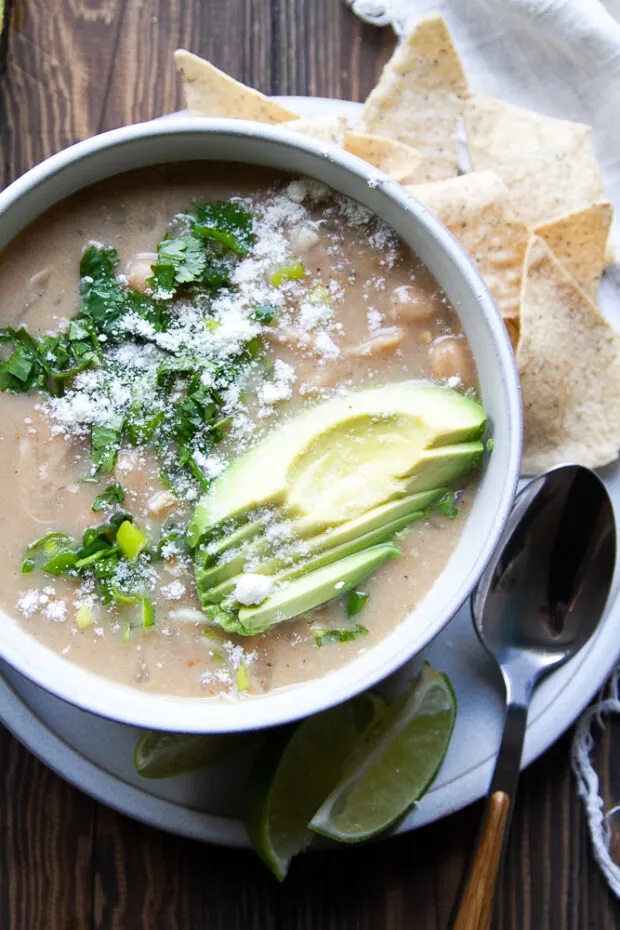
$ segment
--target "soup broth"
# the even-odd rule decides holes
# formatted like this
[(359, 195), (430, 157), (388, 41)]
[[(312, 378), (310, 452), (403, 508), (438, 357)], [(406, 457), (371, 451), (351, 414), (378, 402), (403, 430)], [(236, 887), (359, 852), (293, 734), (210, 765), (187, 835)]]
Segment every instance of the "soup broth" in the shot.
[[(359, 205), (314, 182), (243, 166), (194, 163), (145, 169), (96, 184), (43, 215), (6, 248), (0, 258), (3, 327), (26, 327), (31, 336), (65, 333), (86, 299), (93, 308), (98, 278), (78, 273), (85, 248), (100, 262), (104, 247), (116, 250), (120, 264), (112, 271), (123, 293), (137, 293), (135, 311), (125, 312), (113, 334), (95, 333), (94, 360), (79, 373), (55, 383), (56, 395), (36, 390), (0, 393), (1, 445), (0, 573), (3, 609), (18, 616), (30, 634), (74, 663), (144, 690), (191, 696), (265, 692), (332, 672), (384, 638), (416, 607), (441, 573), (461, 533), (476, 483), (458, 487), (458, 518), (434, 509), (397, 538), (402, 557), (386, 562), (363, 584), (350, 617), (345, 596), (252, 637), (231, 634), (206, 621), (195, 587), (192, 554), (186, 549), (182, 535), (197, 500), (231, 462), (295, 411), (361, 387), (416, 379), (466, 392), (476, 388), (476, 370), (456, 314), (424, 265), (376, 218)], [(136, 558), (127, 581), (115, 575), (109, 600), (101, 597), (100, 580), (41, 570), (39, 548), (21, 563), (32, 540), (57, 532), (79, 541), (87, 528), (101, 526), (118, 514), (129, 514), (146, 547)], [(252, 231), (236, 253), (220, 228), (213, 239), (214, 212), (196, 206), (232, 201), (252, 216)], [(177, 239), (200, 227), (208, 244), (211, 264), (197, 285), (188, 243), (180, 263)], [(165, 384), (167, 401), (146, 420), (138, 410), (151, 374)], [(165, 321), (143, 309), (138, 296), (164, 295), (168, 274), (177, 275), (174, 296), (165, 294)], [(205, 415), (204, 388), (216, 391), (217, 421), (206, 439), (191, 417)], [(209, 357), (196, 382), (180, 362), (190, 349), (199, 357), (204, 348)], [(114, 373), (104, 378), (102, 358), (114, 358)], [(229, 279), (205, 289), (206, 273)], [(167, 441), (155, 439), (168, 423)], [(143, 596), (133, 596), (137, 575)], [(101, 300), (116, 300), (110, 289)]]

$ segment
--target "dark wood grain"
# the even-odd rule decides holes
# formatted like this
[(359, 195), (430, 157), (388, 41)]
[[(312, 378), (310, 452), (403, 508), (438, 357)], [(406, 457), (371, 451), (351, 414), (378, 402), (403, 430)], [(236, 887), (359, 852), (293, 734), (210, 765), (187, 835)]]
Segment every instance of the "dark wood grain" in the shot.
[(0, 927), (4, 930), (85, 930), (91, 926), (93, 892), (94, 802), (67, 784), (22, 748), (4, 728), (0, 727)]
[[(201, 845), (152, 830), (101, 807), (61, 781), (2, 731), (0, 735), (0, 930), (264, 930), (444, 930), (477, 829), (482, 807), (478, 805), (413, 834), (364, 847), (307, 855), (295, 863), (285, 885), (280, 887), (250, 853)], [(365, 26), (338, 0), (15, 0), (6, 72), (0, 79), (0, 157), (4, 185), (52, 152), (93, 133), (174, 110), (183, 102), (170, 56), (176, 45), (184, 45), (265, 92), (364, 99), (394, 44), (392, 34)], [(570, 739), (566, 736), (524, 775), (520, 788), (495, 923), (496, 930), (609, 930), (620, 927), (620, 910), (604, 885), (591, 854), (582, 810), (568, 765)], [(610, 772), (620, 773), (620, 741), (611, 739), (609, 730), (599, 745), (598, 760), (608, 801), (620, 800), (620, 785), (614, 784)]]

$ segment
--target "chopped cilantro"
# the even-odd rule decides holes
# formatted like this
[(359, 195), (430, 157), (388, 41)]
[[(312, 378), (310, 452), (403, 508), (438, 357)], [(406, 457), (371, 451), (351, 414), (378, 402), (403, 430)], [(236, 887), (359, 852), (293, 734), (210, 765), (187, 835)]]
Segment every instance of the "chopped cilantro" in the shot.
[(125, 493), (119, 482), (114, 482), (107, 487), (104, 492), (96, 497), (91, 509), (95, 512), (97, 512), (108, 506), (113, 506), (118, 503), (122, 503), (125, 498)]
[[(120, 259), (114, 247), (91, 244), (86, 247), (80, 260), (80, 304), (64, 335), (34, 337), (25, 329), (0, 329), (0, 342), (12, 343), (12, 353), (0, 363), (0, 390), (18, 393), (34, 391), (59, 396), (72, 389), (71, 379), (88, 367), (100, 368), (94, 383), (103, 400), (101, 421), (90, 426), (92, 479), (113, 471), (121, 444), (150, 445), (159, 453), (168, 485), (173, 488), (190, 473), (206, 488), (211, 482), (201, 466), (201, 457), (209, 454), (231, 420), (223, 414), (222, 390), (243, 378), (253, 365), (262, 366), (263, 342), (258, 336), (221, 359), (195, 345), (179, 344), (178, 308), (170, 301), (180, 288), (185, 299), (202, 310), (207, 333), (221, 326), (210, 314), (210, 301), (218, 288), (228, 285), (237, 256), (246, 255), (253, 242), (252, 216), (236, 201), (198, 205), (192, 212), (179, 215), (185, 226), (182, 234), (166, 238), (159, 244), (157, 261), (153, 264), (150, 296), (126, 287), (117, 276)], [(137, 375), (131, 365), (132, 352), (121, 358), (116, 347), (145, 345), (146, 367)], [(107, 491), (95, 501), (95, 510), (123, 501)], [(256, 318), (266, 323), (276, 318), (274, 308), (258, 306)], [(75, 385), (93, 397), (93, 381)], [(170, 334), (170, 340), (159, 339), (159, 334)]]
[(114, 468), (121, 440), (121, 430), (113, 427), (101, 424), (93, 424), (91, 432), (91, 461), (95, 473), (110, 473)]
[[(36, 569), (52, 575), (65, 575), (76, 580), (90, 579), (94, 581), (103, 603), (114, 602), (121, 605), (137, 603), (144, 595), (143, 590), (145, 567), (152, 560), (149, 553), (141, 550), (143, 535), (141, 531), (133, 527), (132, 517), (126, 513), (116, 513), (106, 523), (86, 529), (80, 543), (61, 533), (50, 533), (29, 545), (22, 563), (22, 572), (31, 572)], [(117, 538), (121, 527), (125, 537), (123, 541), (126, 547), (129, 526), (134, 531), (132, 538), (134, 545), (129, 547), (131, 558), (125, 554)], [(143, 561), (134, 562), (138, 554)]]
[(443, 495), (440, 499), (435, 502), (434, 508), (437, 512), (442, 514), (452, 520), (458, 517), (459, 513), (457, 505), (457, 497), (456, 493), (449, 491)]
[(38, 391), (58, 395), (62, 393), (64, 382), (86, 368), (99, 362), (100, 353), (95, 334), (89, 324), (76, 328), (70, 328), (68, 336), (44, 336), (36, 339), (23, 327), (18, 330), (9, 327), (0, 329), (0, 342), (13, 343), (13, 351), (7, 360), (0, 362), (0, 390), (12, 393)]
[(254, 242), (252, 215), (236, 201), (218, 201), (213, 203), (199, 205), (192, 220), (192, 230), (195, 236), (219, 242), (239, 255), (246, 255)]
[(149, 281), (155, 298), (169, 299), (179, 285), (200, 281), (207, 267), (207, 257), (203, 242), (199, 239), (191, 235), (182, 235), (175, 238), (165, 239), (158, 245), (158, 258), (157, 263), (153, 265), (153, 276)]
[(251, 314), (251, 319), (265, 325), (269, 325), (275, 321), (278, 315), (277, 309), (269, 305), (258, 305)]
[(313, 630), (313, 635), (317, 646), (322, 647), (322, 646), (352, 641), (368, 634), (368, 630), (359, 623), (354, 626), (349, 628), (341, 628), (328, 630), (320, 629)]

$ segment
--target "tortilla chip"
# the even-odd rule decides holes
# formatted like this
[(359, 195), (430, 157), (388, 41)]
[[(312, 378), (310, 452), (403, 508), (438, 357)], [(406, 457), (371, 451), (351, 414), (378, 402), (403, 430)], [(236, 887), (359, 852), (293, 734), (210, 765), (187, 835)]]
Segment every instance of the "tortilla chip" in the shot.
[(572, 275), (580, 286), (592, 300), (596, 300), (597, 291), (602, 273), (607, 264), (606, 254), (610, 227), (613, 217), (613, 208), (609, 202), (598, 202), (538, 226), (534, 230), (536, 234), (546, 241), (556, 257)]
[(347, 151), (361, 158), (379, 170), (389, 175), (395, 180), (403, 184), (412, 184), (416, 179), (422, 158), (419, 152), (409, 146), (391, 139), (364, 133), (354, 132), (347, 132), (344, 139), (344, 146)]
[(384, 68), (378, 84), (366, 100), (356, 131), (394, 139), (418, 150), (422, 157), (424, 170), (419, 179), (420, 183), (455, 176), (458, 169), (458, 122), (464, 111), (464, 96), (467, 92), (467, 80), (444, 19), (439, 13), (427, 15), (409, 36), (396, 50)]
[(322, 115), (320, 116), (303, 118), (283, 123), (282, 128), (290, 129), (308, 136), (320, 141), (342, 145), (347, 127), (347, 117), (340, 115)]
[(527, 256), (521, 315), (521, 336), (517, 353), (524, 407), (524, 448), (522, 469), (525, 474), (534, 474), (561, 463), (574, 462), (595, 468), (616, 460), (620, 446), (620, 337), (539, 237), (533, 237)]
[(534, 226), (603, 199), (602, 177), (592, 145), (590, 126), (554, 118), (516, 107), (481, 93), (474, 93), (468, 99), (465, 110), (465, 122), (470, 160), (474, 170), (495, 170), (508, 187), (523, 219), (530, 225)]
[(491, 171), (469, 173), (459, 177), (427, 184), (410, 186), (406, 188), (443, 222), (473, 260), (494, 298), (502, 315), (506, 317), (518, 316), (519, 311), (524, 260), (530, 236), (529, 230), (516, 214), (508, 190), (498, 175)]
[(187, 107), (190, 115), (244, 119), (273, 124), (296, 119), (297, 115), (259, 92), (235, 80), (205, 60), (183, 49), (178, 49), (174, 55), (177, 68), (182, 76)]

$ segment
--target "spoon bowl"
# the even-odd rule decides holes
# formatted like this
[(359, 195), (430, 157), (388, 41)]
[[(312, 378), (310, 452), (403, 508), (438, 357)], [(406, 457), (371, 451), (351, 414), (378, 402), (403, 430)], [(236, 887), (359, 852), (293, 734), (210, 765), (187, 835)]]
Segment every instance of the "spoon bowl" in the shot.
[(479, 639), (498, 664), (506, 689), (506, 712), (503, 735), (474, 858), (452, 926), (454, 930), (488, 930), (491, 924), (496, 883), (506, 843), (517, 786), (529, 704), (534, 687), (541, 678), (574, 656), (594, 633), (602, 617), (612, 584), (616, 557), (616, 528), (612, 504), (603, 482), (593, 471), (578, 465), (560, 466), (532, 480), (518, 497), (495, 552), (480, 579), (472, 601), (473, 622)]
[(513, 679), (518, 670), (519, 677), (532, 679), (532, 687), (540, 677), (566, 661), (582, 647), (597, 627), (609, 594), (616, 558), (616, 533), (612, 504), (603, 482), (593, 471), (577, 465), (567, 465), (552, 470), (532, 480), (518, 497), (497, 549), (481, 578), (472, 600), (474, 626), (481, 642), (498, 663), (506, 680), (505, 669)]

